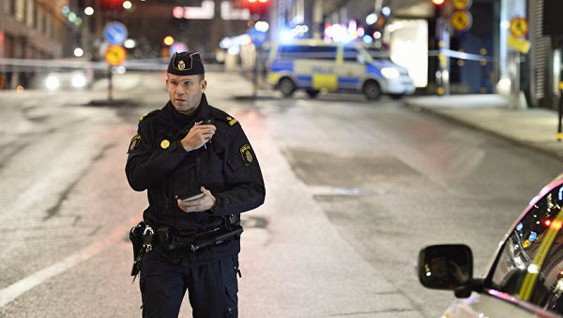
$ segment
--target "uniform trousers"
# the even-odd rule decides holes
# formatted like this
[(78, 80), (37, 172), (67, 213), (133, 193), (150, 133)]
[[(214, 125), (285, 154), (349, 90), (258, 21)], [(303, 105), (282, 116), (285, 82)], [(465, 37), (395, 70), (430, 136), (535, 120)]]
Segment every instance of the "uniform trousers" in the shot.
[(152, 251), (144, 256), (142, 262), (140, 280), (140, 286), (143, 304), (143, 318), (174, 318), (178, 317), (182, 301), (187, 290), (194, 318), (238, 318), (237, 302), (238, 284), (237, 280), (238, 268), (238, 256), (228, 256), (212, 262), (198, 265), (193, 265), (178, 259), (173, 260), (161, 246), (157, 245)]

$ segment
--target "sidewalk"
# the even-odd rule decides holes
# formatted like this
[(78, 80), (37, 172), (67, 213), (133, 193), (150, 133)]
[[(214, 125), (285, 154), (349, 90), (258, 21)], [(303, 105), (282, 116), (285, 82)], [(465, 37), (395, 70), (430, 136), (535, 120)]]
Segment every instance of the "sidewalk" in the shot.
[(448, 118), (456, 122), (494, 134), (520, 145), (526, 146), (559, 158), (563, 160), (563, 141), (557, 141), (558, 115), (557, 111), (553, 110), (534, 108), (523, 109), (510, 106), (509, 100), (499, 95), (454, 95), (448, 96), (410, 97), (405, 99), (405, 104), (414, 109), (418, 109)]

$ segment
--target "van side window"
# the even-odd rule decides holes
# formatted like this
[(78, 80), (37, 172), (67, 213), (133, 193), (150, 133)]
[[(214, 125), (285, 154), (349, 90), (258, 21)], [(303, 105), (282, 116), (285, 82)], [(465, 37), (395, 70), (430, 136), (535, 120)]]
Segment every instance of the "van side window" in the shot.
[(343, 60), (349, 62), (354, 62), (358, 61), (358, 59), (359, 53), (357, 49), (353, 47), (344, 47), (343, 50)]
[(280, 59), (305, 59), (328, 60), (333, 60), (336, 58), (337, 46), (312, 46), (290, 45), (283, 45), (278, 48), (278, 54)]
[(563, 186), (560, 185), (547, 193), (530, 208), (527, 214), (516, 226), (506, 241), (492, 274), (493, 288), (535, 304), (547, 310), (563, 314), (563, 231), (559, 231), (563, 224)]

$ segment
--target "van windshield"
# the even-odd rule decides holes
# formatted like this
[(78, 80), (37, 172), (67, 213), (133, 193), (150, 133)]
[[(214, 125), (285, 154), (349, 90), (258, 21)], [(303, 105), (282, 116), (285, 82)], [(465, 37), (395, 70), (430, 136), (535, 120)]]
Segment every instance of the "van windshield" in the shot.
[(390, 55), (388, 51), (381, 50), (374, 47), (365, 47), (365, 49), (372, 58), (378, 60), (390, 60)]

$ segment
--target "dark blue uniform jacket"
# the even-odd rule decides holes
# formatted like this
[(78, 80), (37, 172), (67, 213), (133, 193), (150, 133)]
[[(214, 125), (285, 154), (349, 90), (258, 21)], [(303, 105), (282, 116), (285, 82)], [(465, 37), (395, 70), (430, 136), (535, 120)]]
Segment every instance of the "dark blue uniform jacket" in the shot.
[[(167, 225), (177, 231), (199, 233), (219, 227), (225, 222), (225, 216), (236, 214), (256, 208), (264, 202), (265, 188), (261, 171), (255, 154), (240, 124), (225, 112), (208, 105), (205, 94), (195, 114), (191, 116), (185, 116), (176, 111), (170, 101), (161, 109), (153, 111), (140, 120), (137, 135), (131, 140), (126, 167), (126, 173), (129, 183), (134, 190), (141, 191), (147, 190), (149, 206), (144, 212), (144, 221), (156, 228)], [(203, 147), (187, 153), (179, 142), (195, 123), (210, 120), (217, 128), (212, 140)], [(186, 213), (177, 206), (177, 197), (183, 198), (199, 192), (200, 185), (208, 188), (218, 201), (211, 211)], [(235, 254), (240, 251), (240, 240), (231, 240), (229, 242), (202, 250), (196, 258), (200, 260), (212, 260), (222, 256)]]

